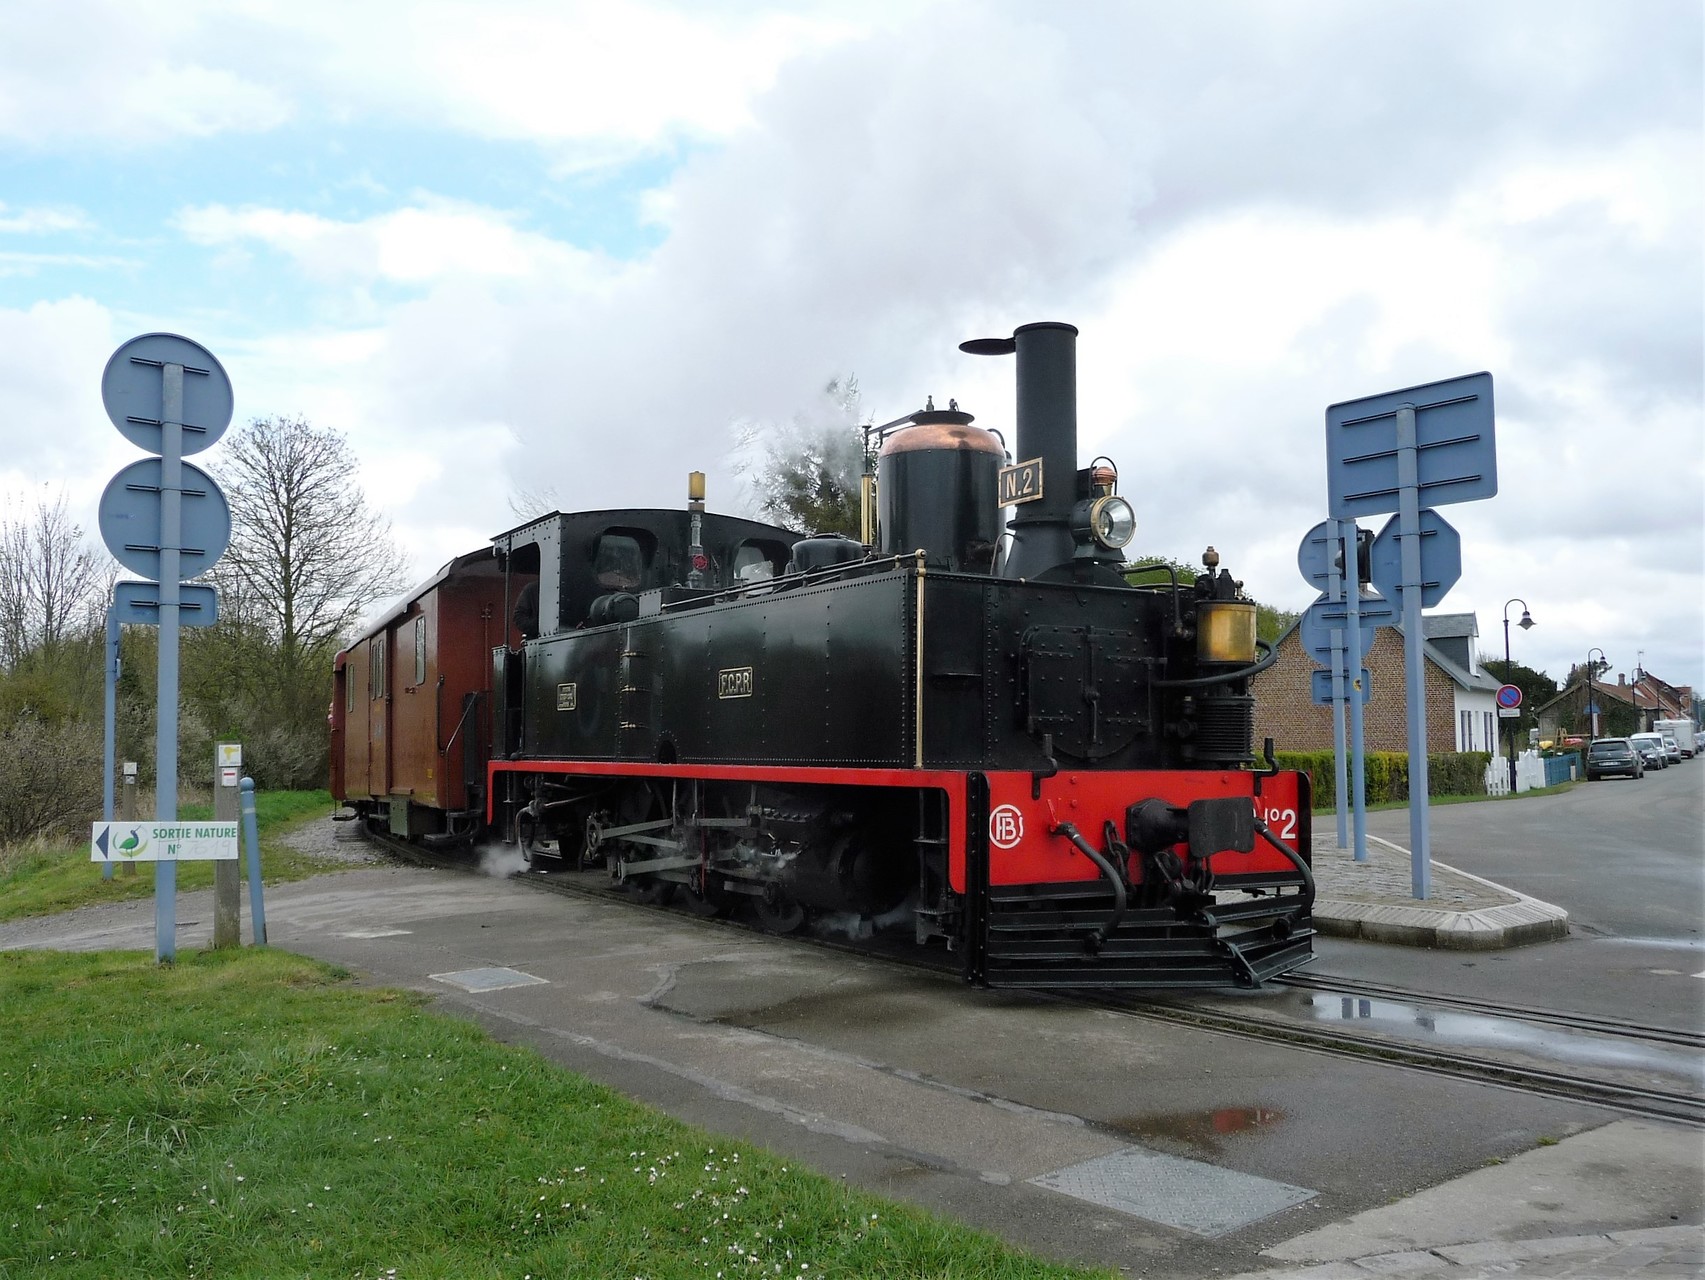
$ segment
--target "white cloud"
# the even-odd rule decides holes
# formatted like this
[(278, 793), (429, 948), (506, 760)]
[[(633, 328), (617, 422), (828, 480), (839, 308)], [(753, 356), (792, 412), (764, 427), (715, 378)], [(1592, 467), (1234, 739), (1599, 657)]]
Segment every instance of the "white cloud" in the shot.
[(175, 227), (194, 243), (217, 248), (258, 244), (288, 256), (318, 280), (339, 288), (361, 287), (378, 281), (414, 286), (463, 275), (488, 280), (546, 279), (584, 284), (601, 271), (596, 256), (544, 236), (522, 231), (501, 213), (445, 200), (431, 200), (418, 207), (409, 207), (358, 221), (340, 221), (318, 215), (273, 208), (212, 205), (184, 209), (174, 218)]
[(0, 234), (38, 235), (91, 229), (92, 225), (86, 213), (74, 207), (66, 206), (29, 206), (15, 209), (0, 200)]
[[(1487, 367), (1497, 376), (1501, 493), (1447, 513), (1465, 536), (1465, 575), (1446, 607), (1478, 609), (1488, 638), (1504, 598), (1525, 596), (1541, 625), (1521, 640), (1526, 659), (1559, 672), (1590, 645), (1703, 684), (1700, 551), (1705, 538), (1697, 5), (1656, 1), (1613, 15), (1593, 3), (1250, 3), (969, 4), (747, 8), (453, 4), (337, 6), (306, 1), (150, 8), (109, 24), (57, 69), (72, 93), (112, 63), (111, 30), (138, 53), (125, 85), (153, 66), (228, 66), (231, 83), (182, 82), (234, 100), (233, 127), (260, 128), (273, 108), (346, 128), (408, 126), (539, 144), (537, 170), (503, 187), (399, 196), (377, 215), (186, 186), (174, 230), (207, 256), (310, 290), (312, 315), (197, 332), (232, 369), (242, 414), (297, 411), (352, 434), (370, 493), (393, 513), (423, 572), (513, 521), (504, 490), (554, 486), (567, 506), (669, 502), (683, 470), (710, 469), (716, 506), (744, 495), (724, 462), (732, 422), (791, 418), (832, 375), (855, 372), (878, 419), (955, 395), (987, 425), (1011, 428), (1012, 364), (960, 356), (956, 342), (1041, 318), (1079, 323), (1083, 453), (1112, 452), (1143, 518), (1138, 546), (1191, 560), (1211, 541), (1260, 597), (1305, 604), (1293, 557), (1301, 534), (1324, 514), (1324, 407), (1333, 401)], [(662, 243), (637, 261), (616, 264), (546, 229), (563, 171), (640, 151), (664, 155), (686, 138), (685, 161), (633, 201)], [(112, 137), (121, 90), (96, 89), (87, 113), (63, 112), (57, 137)], [(165, 133), (218, 119), (185, 100), (148, 118)], [(0, 101), (0, 137), (32, 134)], [(361, 155), (327, 189), (366, 174)]]
[(746, 124), (750, 99), (769, 85), (780, 67), (803, 51), (850, 37), (876, 20), (853, 5), (720, 10), (712, 6), (527, 0), (500, 6), (477, 0), (376, 0), (352, 6), (339, 0), (251, 0), (238, 6), (214, 0), (64, 0), (27, 2), (8, 12), (7, 41), (0, 48), (0, 136), (38, 145), (72, 137), (155, 145), (179, 137), (266, 131), (297, 117), (342, 122), (365, 116), (487, 137), (583, 144), (585, 159), (608, 159), (679, 136), (720, 137)]

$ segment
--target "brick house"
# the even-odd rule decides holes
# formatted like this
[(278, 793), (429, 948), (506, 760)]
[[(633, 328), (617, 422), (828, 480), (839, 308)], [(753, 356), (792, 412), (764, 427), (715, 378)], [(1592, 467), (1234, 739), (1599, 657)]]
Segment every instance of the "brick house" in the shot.
[[(1473, 613), (1423, 616), (1428, 751), (1499, 751), (1495, 695), (1500, 682), (1480, 669), (1472, 646), (1479, 633)], [(1250, 680), (1255, 702), (1255, 736), (1257, 744), (1270, 736), (1279, 750), (1331, 750), (1334, 744), (1331, 708), (1312, 701), (1312, 671), (1319, 669), (1302, 648), (1297, 624), (1279, 637), (1277, 662)], [(1404, 638), (1400, 626), (1378, 629), (1364, 665), (1370, 672), (1372, 690), (1362, 716), (1366, 751), (1408, 751)]]
[[(1618, 736), (1649, 730), (1657, 719), (1691, 719), (1692, 689), (1686, 686), (1673, 686), (1637, 668), (1632, 683), (1626, 673), (1617, 673), (1613, 682), (1607, 673), (1596, 676), (1592, 683), (1593, 699), (1600, 711), (1598, 736)], [(1587, 736), (1591, 728), (1587, 711), (1587, 684), (1583, 666), (1570, 671), (1566, 688), (1536, 711), (1542, 739), (1555, 741), (1565, 736)]]

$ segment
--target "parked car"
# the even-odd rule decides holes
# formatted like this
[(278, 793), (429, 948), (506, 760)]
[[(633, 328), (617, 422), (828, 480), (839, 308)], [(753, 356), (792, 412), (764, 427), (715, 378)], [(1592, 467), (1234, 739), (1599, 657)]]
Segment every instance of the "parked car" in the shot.
[(1662, 770), (1668, 766), (1668, 756), (1661, 736), (1653, 733), (1639, 733), (1631, 736), (1628, 740), (1642, 756), (1647, 767)]
[(1594, 741), (1588, 748), (1586, 759), (1586, 776), (1590, 780), (1616, 775), (1639, 779), (1643, 777), (1645, 767), (1641, 754), (1627, 738), (1607, 738)]
[(1665, 735), (1675, 737), (1684, 758), (1691, 758), (1696, 754), (1698, 747), (1698, 732), (1692, 721), (1684, 719), (1655, 720), (1652, 731)]
[(1680, 763), (1683, 757), (1679, 744), (1676, 738), (1667, 734), (1662, 736), (1662, 742), (1665, 750), (1666, 760), (1670, 763)]

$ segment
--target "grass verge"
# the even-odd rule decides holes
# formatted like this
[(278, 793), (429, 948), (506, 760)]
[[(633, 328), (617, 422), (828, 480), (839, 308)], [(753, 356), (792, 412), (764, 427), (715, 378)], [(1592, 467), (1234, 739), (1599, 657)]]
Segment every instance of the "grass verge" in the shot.
[[(111, 880), (103, 880), (99, 863), (91, 862), (87, 843), (79, 847), (36, 845), (0, 850), (0, 922), (116, 901), (154, 896), (153, 863), (118, 866)], [(256, 823), (262, 850), (263, 882), (275, 884), (339, 868), (292, 850), (278, 838), (302, 823), (329, 814), (335, 806), (328, 791), (256, 792)], [(207, 861), (178, 863), (177, 884), (180, 892), (213, 886), (213, 862)], [(211, 806), (183, 805), (179, 815), (187, 821), (211, 820)]]
[(1079, 1277), (1105, 1274), (1037, 1261), (983, 1235), (793, 1168), (772, 1154), (692, 1129), (423, 1006), (422, 996), (359, 988), (339, 970), (279, 951), (191, 952), (167, 967), (140, 953), (0, 952), (0, 1266), (0, 1278), (337, 1276), (354, 1278), (695, 1277)]

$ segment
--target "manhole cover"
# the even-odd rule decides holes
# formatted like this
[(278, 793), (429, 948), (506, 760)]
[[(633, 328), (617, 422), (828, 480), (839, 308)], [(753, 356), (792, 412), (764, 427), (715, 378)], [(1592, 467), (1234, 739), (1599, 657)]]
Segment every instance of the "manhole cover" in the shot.
[(530, 985), (545, 984), (548, 980), (510, 968), (492, 967), (429, 975), (434, 980), (458, 987), (469, 992), (484, 992)]
[(1031, 1183), (1111, 1209), (1211, 1239), (1314, 1197), (1313, 1191), (1195, 1161), (1133, 1147), (1030, 1179)]

